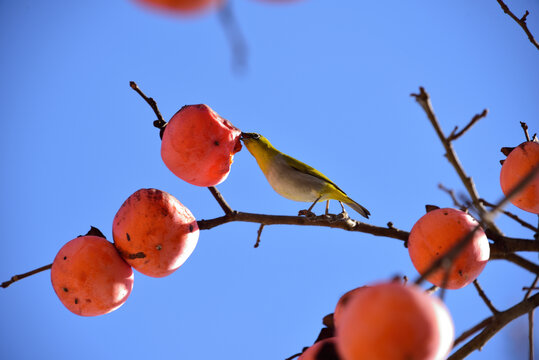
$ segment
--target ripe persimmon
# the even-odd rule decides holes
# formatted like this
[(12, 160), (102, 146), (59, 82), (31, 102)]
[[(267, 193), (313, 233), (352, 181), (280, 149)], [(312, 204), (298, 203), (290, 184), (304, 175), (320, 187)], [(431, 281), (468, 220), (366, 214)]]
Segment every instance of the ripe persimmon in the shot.
[(344, 309), (347, 305), (355, 293), (356, 293), (362, 290), (366, 286), (362, 286), (351, 290), (347, 292), (339, 298), (339, 299), (335, 308), (333, 316), (333, 320), (335, 328), (337, 328), (341, 318)]
[[(450, 208), (443, 208), (430, 211), (418, 220), (414, 225), (409, 235), (408, 244), (409, 255), (417, 271), (422, 274), (439, 258), (446, 253), (478, 225), (477, 221), (468, 214), (462, 211)], [(454, 259), (448, 269), (439, 269), (426, 278), (432, 284), (449, 289), (459, 289), (469, 284), (478, 277), (488, 262), (490, 254), (489, 242), (483, 230), (479, 228), (464, 248)]]
[(336, 335), (337, 350), (343, 360), (356, 360), (360, 359), (379, 360), (400, 360), (404, 359), (427, 360), (433, 360), (442, 359), (450, 350), (454, 333), (452, 321), (446, 308), (438, 299), (427, 294), (420, 288), (414, 285), (408, 286), (395, 282), (378, 284), (364, 288), (353, 295), (343, 313)]
[(69, 311), (82, 316), (95, 316), (108, 313), (120, 307), (127, 299), (131, 292), (133, 286), (134, 276), (132, 269), (122, 258), (112, 243), (99, 236), (88, 235), (75, 238), (64, 245), (57, 254), (51, 267), (51, 280), (54, 290), (62, 303)]
[(198, 105), (188, 105), (181, 108), (170, 120), (166, 126), (162, 137), (161, 156), (166, 166), (177, 176), (188, 183), (199, 186), (214, 186), (224, 181), (229, 174), (234, 154), (241, 149), (240, 137), (241, 131), (235, 127), (227, 120), (221, 117), (207, 105), (202, 104)]
[[(506, 195), (536, 166), (539, 164), (539, 143), (532, 141), (526, 141), (515, 148), (511, 151), (503, 163), (500, 175), (500, 182), (503, 193)], [(523, 190), (516, 194), (510, 201), (513, 204), (521, 209), (532, 213), (539, 214), (539, 173), (532, 181), (525, 186)]]
[(122, 256), (133, 268), (146, 275), (154, 277), (163, 277), (172, 273), (182, 265), (192, 253), (197, 244), (199, 233), (198, 225), (192, 213), (173, 196), (163, 191), (155, 189), (140, 189), (130, 196), (122, 205), (115, 216), (113, 222), (113, 236), (116, 247)]
[(317, 342), (305, 350), (298, 358), (298, 360), (306, 360), (331, 359), (335, 359), (336, 350), (335, 337), (330, 337)]
[(222, 0), (135, 0), (138, 2), (151, 7), (164, 11), (175, 13), (186, 14), (190, 14), (202, 11), (208, 9), (212, 6), (216, 6), (222, 2)]

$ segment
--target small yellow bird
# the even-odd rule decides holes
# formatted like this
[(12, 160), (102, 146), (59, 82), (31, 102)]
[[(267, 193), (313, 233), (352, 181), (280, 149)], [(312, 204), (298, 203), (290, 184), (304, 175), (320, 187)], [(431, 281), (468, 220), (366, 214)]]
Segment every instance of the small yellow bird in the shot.
[(255, 133), (242, 133), (241, 138), (248, 150), (255, 158), (257, 162), (273, 189), (282, 196), (291, 200), (306, 202), (314, 202), (306, 212), (310, 214), (310, 211), (317, 202), (327, 200), (326, 209), (326, 215), (328, 211), (329, 200), (336, 200), (340, 203), (344, 214), (345, 212), (342, 202), (346, 204), (366, 218), (371, 214), (368, 210), (350, 198), (333, 182), (327, 177), (317, 170), (308, 165), (277, 150), (266, 138), (259, 134)]

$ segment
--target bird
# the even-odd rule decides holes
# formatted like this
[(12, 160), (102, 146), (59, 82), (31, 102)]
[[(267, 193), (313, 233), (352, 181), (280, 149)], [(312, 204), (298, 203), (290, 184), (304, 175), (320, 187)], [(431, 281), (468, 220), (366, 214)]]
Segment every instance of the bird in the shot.
[[(277, 193), (286, 198), (291, 200), (303, 202), (313, 202), (306, 214), (312, 214), (311, 210), (318, 201), (327, 201), (326, 206), (326, 215), (328, 212), (329, 200), (337, 200), (341, 205), (344, 214), (347, 214), (342, 204), (343, 202), (365, 218), (369, 218), (370, 212), (364, 207), (353, 200), (340, 188), (326, 176), (314, 168), (278, 150), (263, 136), (257, 133), (246, 133), (242, 132), (241, 139), (248, 150), (256, 160), (260, 168), (271, 186)], [(305, 214), (306, 211), (300, 211), (300, 214)]]

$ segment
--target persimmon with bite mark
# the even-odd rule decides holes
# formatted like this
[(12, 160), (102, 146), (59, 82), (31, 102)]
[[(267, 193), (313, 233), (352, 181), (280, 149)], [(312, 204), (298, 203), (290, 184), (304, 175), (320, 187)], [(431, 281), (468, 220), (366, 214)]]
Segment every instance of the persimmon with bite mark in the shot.
[[(515, 148), (511, 151), (503, 163), (500, 175), (500, 182), (503, 193), (506, 195), (536, 166), (539, 164), (539, 143), (532, 141), (526, 141)], [(538, 174), (518, 193), (510, 200), (512, 204), (523, 210), (533, 213), (539, 214), (539, 174)]]
[(62, 303), (69, 311), (81, 316), (94, 316), (106, 314), (120, 307), (127, 299), (131, 292), (133, 286), (134, 276), (132, 269), (122, 258), (112, 243), (101, 237), (89, 235), (75, 238), (64, 245), (57, 254), (51, 267), (51, 280), (54, 290)]
[(196, 220), (190, 211), (173, 196), (163, 191), (155, 189), (140, 189), (130, 196), (122, 205), (115, 216), (113, 222), (113, 237), (116, 246), (122, 256), (133, 268), (146, 275), (154, 277), (163, 277), (171, 274), (181, 266), (193, 252), (198, 240), (199, 230)]
[[(435, 261), (446, 253), (478, 225), (477, 221), (465, 212), (450, 208), (443, 208), (430, 211), (418, 220), (414, 225), (410, 233), (408, 241), (408, 248), (410, 257), (414, 266), (419, 273), (423, 274)], [(431, 284), (449, 289), (459, 289), (469, 284), (478, 277), (488, 262), (490, 254), (490, 248), (488, 240), (483, 230), (479, 228), (464, 248), (454, 259), (448, 269), (440, 268), (426, 278)]]
[(202, 104), (198, 105), (188, 105), (181, 108), (171, 119), (166, 126), (162, 138), (161, 155), (165, 164), (176, 176), (193, 185), (208, 187), (217, 185), (222, 182), (228, 177), (234, 154), (241, 149), (240, 135), (241, 131), (235, 127), (227, 120), (221, 117), (207, 105)]

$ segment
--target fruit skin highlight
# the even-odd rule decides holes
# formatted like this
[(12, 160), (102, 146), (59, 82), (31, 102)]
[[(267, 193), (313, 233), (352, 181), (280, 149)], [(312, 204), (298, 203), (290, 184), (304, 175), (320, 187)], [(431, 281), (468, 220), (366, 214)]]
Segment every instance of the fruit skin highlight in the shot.
[(223, 1), (219, 0), (137, 0), (135, 1), (146, 6), (171, 13), (176, 13), (180, 14), (189, 15), (201, 12), (208, 9), (213, 6), (219, 5)]
[(222, 182), (228, 177), (234, 154), (241, 150), (240, 136), (242, 132), (235, 127), (227, 120), (221, 117), (207, 105), (201, 104), (199, 105), (188, 105), (181, 108), (171, 119), (166, 126), (163, 134), (161, 150), (161, 155), (165, 164), (176, 176), (193, 185), (207, 187), (216, 185)]
[(408, 286), (393, 282), (373, 285), (355, 293), (344, 310), (336, 335), (337, 348), (342, 360), (357, 360), (361, 359), (378, 360), (400, 360), (404, 359), (425, 360), (433, 360), (444, 359), (449, 352), (453, 341), (454, 329), (450, 316), (446, 308), (438, 299), (427, 294), (420, 288), (414, 285)]
[[(415, 223), (410, 233), (408, 244), (409, 255), (416, 270), (422, 275), (430, 267), (432, 263), (448, 251), (478, 225), (477, 221), (463, 211), (450, 208), (443, 208), (428, 212)], [(459, 289), (469, 284), (478, 277), (488, 262), (490, 254), (489, 242), (483, 230), (480, 228), (475, 232), (473, 237), (459, 254), (455, 257), (449, 270), (449, 274), (446, 279), (446, 272), (443, 268), (436, 271), (426, 278), (432, 284), (449, 289)]]
[(192, 213), (173, 196), (163, 191), (155, 189), (140, 189), (130, 196), (122, 205), (115, 216), (113, 222), (113, 236), (116, 247), (126, 262), (138, 271), (146, 275), (154, 277), (163, 277), (171, 274), (184, 263), (194, 250), (198, 241), (199, 233), (198, 225)]
[[(500, 182), (503, 193), (507, 195), (533, 168), (539, 164), (539, 143), (531, 141), (526, 141), (515, 148), (511, 151), (503, 163), (500, 175)], [(539, 173), (525, 186), (523, 190), (518, 193), (510, 200), (512, 204), (523, 210), (533, 213), (539, 214)]]
[(121, 257), (112, 243), (101, 237), (89, 235), (75, 238), (64, 245), (57, 254), (51, 267), (51, 280), (53, 288), (60, 300), (67, 309), (75, 314), (82, 316), (94, 316), (106, 314), (118, 308), (126, 301), (132, 290), (134, 279), (134, 275), (132, 269)]

